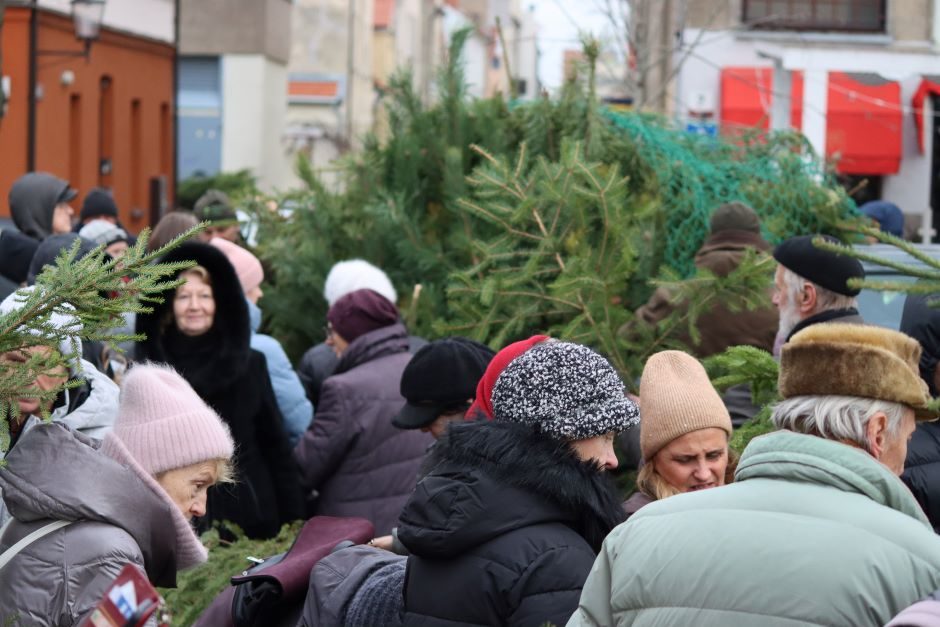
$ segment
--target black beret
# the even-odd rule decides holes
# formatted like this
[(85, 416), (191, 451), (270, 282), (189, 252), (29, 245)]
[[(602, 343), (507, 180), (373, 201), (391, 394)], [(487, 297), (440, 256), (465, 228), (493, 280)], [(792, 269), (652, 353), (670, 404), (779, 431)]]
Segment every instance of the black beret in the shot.
[(856, 288), (850, 288), (847, 283), (850, 278), (866, 278), (863, 266), (859, 260), (849, 256), (820, 249), (813, 245), (813, 239), (820, 237), (830, 242), (838, 244), (838, 240), (830, 236), (822, 235), (808, 235), (789, 238), (775, 248), (773, 255), (777, 262), (794, 273), (828, 290), (847, 296), (857, 296), (861, 291)]

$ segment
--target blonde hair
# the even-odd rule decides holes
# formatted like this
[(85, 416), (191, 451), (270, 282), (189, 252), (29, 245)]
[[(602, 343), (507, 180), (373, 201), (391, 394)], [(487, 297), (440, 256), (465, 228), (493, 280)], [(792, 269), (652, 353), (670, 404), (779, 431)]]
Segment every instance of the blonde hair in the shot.
[(236, 475), (234, 465), (231, 459), (225, 458), (220, 458), (215, 460), (216, 462), (217, 484), (230, 484), (236, 482)]
[(205, 267), (197, 265), (183, 270), (178, 276), (178, 278), (183, 279), (190, 276), (195, 276), (211, 287), (212, 283), (211, 276)]
[[(660, 500), (683, 493), (679, 489), (667, 482), (655, 469), (655, 465), (652, 459), (640, 468), (636, 481), (637, 489), (647, 496), (655, 500)], [(737, 452), (729, 446), (727, 449), (728, 461), (725, 472), (725, 484), (732, 484), (739, 457)]]

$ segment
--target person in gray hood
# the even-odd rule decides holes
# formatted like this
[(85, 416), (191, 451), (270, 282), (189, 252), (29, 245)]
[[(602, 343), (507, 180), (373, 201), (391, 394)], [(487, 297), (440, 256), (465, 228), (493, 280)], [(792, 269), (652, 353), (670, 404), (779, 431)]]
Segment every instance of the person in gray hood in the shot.
[[(57, 422), (37, 425), (28, 431), (7, 457), (7, 465), (0, 470), (0, 489), (14, 519), (0, 531), (0, 581), (0, 624), (47, 625), (67, 626), (81, 624), (105, 595), (112, 581), (128, 563), (137, 566), (156, 587), (176, 587), (176, 572), (206, 562), (207, 552), (193, 531), (191, 518), (205, 514), (207, 491), (215, 482), (231, 480), (232, 437), (223, 422), (173, 369), (147, 364), (134, 367), (125, 378), (118, 421), (99, 447), (97, 443)], [(42, 529), (45, 534), (26, 538)]]
[(67, 233), (72, 230), (71, 219), (75, 211), (68, 203), (77, 196), (77, 191), (69, 186), (69, 183), (50, 174), (41, 172), (29, 172), (15, 181), (9, 193), (10, 212), (16, 226), (22, 233), (40, 241), (52, 234)]

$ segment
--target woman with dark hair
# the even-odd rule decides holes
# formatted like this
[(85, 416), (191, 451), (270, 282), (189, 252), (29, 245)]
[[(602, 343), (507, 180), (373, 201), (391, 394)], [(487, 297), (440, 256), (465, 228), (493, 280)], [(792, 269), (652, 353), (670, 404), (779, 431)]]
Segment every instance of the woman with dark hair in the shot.
[(251, 349), (249, 343), (250, 330), (247, 305), (235, 270), (222, 252), (206, 243), (187, 242), (163, 256), (164, 263), (192, 260), (198, 264), (177, 274), (186, 282), (164, 294), (164, 303), (155, 305), (152, 313), (138, 315), (136, 330), (147, 338), (136, 346), (136, 358), (167, 363), (176, 368), (202, 398), (217, 411), (230, 428), (236, 444), (235, 465), (239, 474), (239, 483), (210, 494), (206, 522), (227, 521), (237, 524), (251, 538), (273, 537), (284, 523), (302, 518), (303, 510), (298, 471), (292, 459), (281, 415), (275, 399), (263, 354)]
[[(152, 252), (162, 247), (183, 233), (196, 226), (199, 222), (195, 215), (187, 211), (178, 210), (168, 213), (162, 217), (152, 231), (149, 239), (147, 243), (147, 252)], [(207, 241), (202, 235), (200, 239)]]

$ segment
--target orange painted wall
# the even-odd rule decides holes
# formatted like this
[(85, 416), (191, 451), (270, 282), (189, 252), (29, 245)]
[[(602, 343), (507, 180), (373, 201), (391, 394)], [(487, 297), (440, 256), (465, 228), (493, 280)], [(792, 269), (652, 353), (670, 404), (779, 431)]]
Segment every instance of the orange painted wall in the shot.
[[(78, 214), (84, 194), (95, 186), (111, 186), (124, 224), (134, 233), (149, 225), (149, 178), (160, 175), (167, 176), (169, 201), (173, 198), (172, 156), (176, 148), (172, 128), (174, 50), (173, 46), (102, 28), (100, 39), (93, 44), (90, 58), (39, 55), (37, 83), (42, 94), (37, 104), (36, 145), (36, 168), (67, 179), (81, 194), (72, 204)], [(10, 215), (6, 198), (12, 182), (26, 171), (27, 152), (29, 8), (7, 8), (2, 36), (3, 73), (11, 77), (11, 99), (6, 116), (0, 122), (0, 213)], [(81, 44), (76, 40), (69, 17), (40, 11), (38, 50), (80, 50)], [(101, 81), (106, 76), (111, 79), (110, 114), (103, 115)], [(112, 173), (104, 176), (98, 171), (103, 145), (110, 146)], [(61, 77), (66, 70), (74, 72), (74, 83), (63, 86)]]

